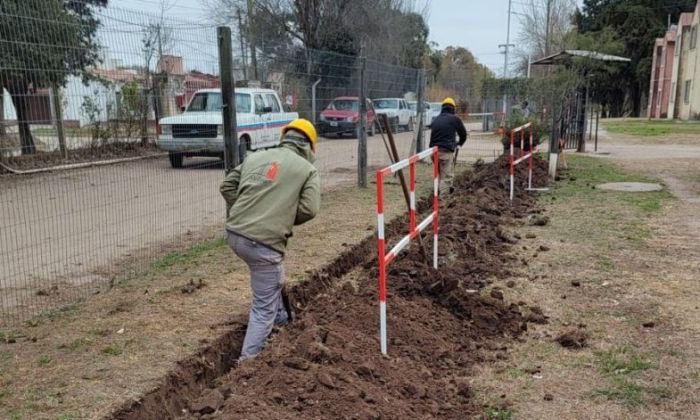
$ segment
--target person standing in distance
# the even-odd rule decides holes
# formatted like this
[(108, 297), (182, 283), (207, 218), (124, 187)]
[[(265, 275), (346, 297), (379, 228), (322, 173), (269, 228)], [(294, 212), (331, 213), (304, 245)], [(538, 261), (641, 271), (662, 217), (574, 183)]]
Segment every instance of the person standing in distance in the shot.
[(319, 173), (313, 164), (317, 141), (317, 133), (312, 123), (304, 119), (295, 119), (283, 129), (280, 144), (276, 147), (248, 155), (244, 162), (230, 172), (220, 186), (220, 191), (226, 203), (227, 209), (226, 228), (230, 247), (248, 266), (251, 274), (252, 304), (239, 362), (255, 357), (260, 353), (275, 324), (287, 324), (292, 310), (285, 307), (283, 296), (284, 277), (283, 262), (288, 240), (292, 235), (293, 227), (305, 223), (314, 218), (319, 210), (321, 198)]
[[(455, 115), (456, 105), (454, 99), (448, 97), (443, 100), (441, 112), (432, 122), (431, 129), (430, 147), (438, 147), (439, 155), (439, 170), (440, 182), (439, 189), (441, 196), (453, 192), (454, 164), (454, 156), (455, 152), (459, 147), (463, 146), (467, 139), (467, 131), (461, 119)], [(455, 139), (459, 136), (459, 142)]]

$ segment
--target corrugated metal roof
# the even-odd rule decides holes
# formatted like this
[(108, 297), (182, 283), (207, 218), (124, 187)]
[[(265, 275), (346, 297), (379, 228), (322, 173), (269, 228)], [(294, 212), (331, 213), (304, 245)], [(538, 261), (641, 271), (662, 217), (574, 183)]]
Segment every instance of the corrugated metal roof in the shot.
[(565, 50), (541, 59), (537, 60), (532, 63), (534, 65), (546, 65), (559, 64), (564, 61), (573, 57), (579, 57), (592, 59), (601, 61), (616, 62), (631, 62), (629, 58), (606, 54), (594, 51), (578, 50)]

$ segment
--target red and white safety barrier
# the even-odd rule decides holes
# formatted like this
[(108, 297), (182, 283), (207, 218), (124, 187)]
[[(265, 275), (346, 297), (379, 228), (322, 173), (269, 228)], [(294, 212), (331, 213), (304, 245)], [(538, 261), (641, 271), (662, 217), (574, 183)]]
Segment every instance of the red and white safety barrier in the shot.
[[(377, 172), (377, 232), (378, 244), (379, 278), (380, 324), (380, 346), (382, 354), (387, 355), (386, 283), (386, 268), (408, 244), (432, 223), (433, 229), (433, 267), (437, 270), (438, 264), (439, 201), (438, 197), (439, 185), (439, 166), (438, 149), (434, 147), (396, 163)], [(410, 170), (409, 193), (410, 198), (409, 223), (409, 234), (405, 236), (386, 254), (385, 247), (384, 196), (384, 178), (408, 166)], [(433, 212), (423, 221), (417, 224), (415, 191), (416, 185), (416, 163), (432, 156), (433, 165), (433, 182), (434, 186), (433, 199)]]
[[(528, 161), (528, 186), (527, 191), (536, 191), (547, 190), (545, 189), (536, 189), (532, 187), (532, 183), (534, 160), (533, 128), (531, 122), (511, 130), (510, 141), (509, 171), (510, 175), (510, 200), (514, 200), (515, 176), (515, 167), (520, 163), (526, 160)], [(530, 149), (527, 154), (521, 154), (520, 158), (515, 159), (514, 145), (516, 133), (523, 133), (522, 140), (524, 140), (526, 130), (528, 130), (529, 136), (529, 142)], [(521, 145), (524, 146), (524, 141), (521, 141)]]

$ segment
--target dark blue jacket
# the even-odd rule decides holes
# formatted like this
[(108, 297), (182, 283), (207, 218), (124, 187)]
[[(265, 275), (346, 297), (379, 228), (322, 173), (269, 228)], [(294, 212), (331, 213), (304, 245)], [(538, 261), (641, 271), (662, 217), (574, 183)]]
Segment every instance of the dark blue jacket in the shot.
[[(442, 110), (441, 114), (434, 119), (431, 125), (431, 130), (430, 147), (437, 146), (440, 151), (452, 152), (456, 149), (457, 145), (461, 146), (467, 141), (467, 131), (461, 119), (456, 116), (453, 108), (449, 106), (444, 106)], [(455, 141), (457, 136), (459, 136), (459, 142)]]

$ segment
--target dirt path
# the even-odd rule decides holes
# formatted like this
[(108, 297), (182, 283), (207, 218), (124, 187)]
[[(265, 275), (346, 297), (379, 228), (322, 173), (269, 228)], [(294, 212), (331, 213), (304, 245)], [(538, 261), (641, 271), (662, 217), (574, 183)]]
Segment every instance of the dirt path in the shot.
[(693, 144), (677, 144), (669, 143), (673, 138), (660, 138), (658, 143), (652, 140), (638, 141), (627, 136), (613, 135), (601, 129), (601, 143), (599, 143), (599, 152), (609, 153), (600, 157), (613, 160), (625, 168), (652, 177), (660, 178), (672, 192), (682, 203), (678, 206), (673, 207), (680, 216), (681, 223), (685, 224), (696, 237), (700, 239), (700, 220), (697, 216), (700, 212), (700, 138)]

